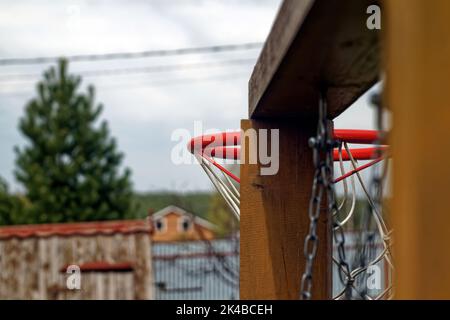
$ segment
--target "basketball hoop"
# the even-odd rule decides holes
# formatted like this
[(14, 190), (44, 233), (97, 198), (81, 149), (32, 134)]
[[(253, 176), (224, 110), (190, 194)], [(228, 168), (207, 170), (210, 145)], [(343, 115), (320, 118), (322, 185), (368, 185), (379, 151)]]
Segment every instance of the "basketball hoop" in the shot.
[[(373, 172), (378, 170), (383, 178), (387, 175), (388, 160), (388, 146), (379, 143), (385, 138), (385, 132), (376, 130), (335, 129), (332, 133), (333, 142), (331, 158), (336, 166), (329, 190), (334, 194), (336, 185), (340, 187), (343, 191), (338, 204), (334, 195), (332, 199), (337, 205), (330, 211), (333, 222), (333, 243), (337, 251), (333, 255), (333, 263), (341, 280), (341, 287), (336, 287), (334, 298), (339, 299), (347, 298), (352, 295), (351, 291), (356, 292), (358, 297), (365, 299), (377, 299), (390, 298), (392, 294), (392, 277), (393, 265), (391, 253), (391, 231), (385, 223), (380, 201), (371, 195), (371, 184), (367, 187), (361, 172), (368, 168), (373, 167)], [(240, 219), (240, 194), (239, 190), (240, 180), (239, 175), (227, 168), (222, 163), (223, 159), (239, 162), (241, 158), (241, 132), (235, 131), (198, 136), (190, 140), (188, 147), (189, 151), (195, 156), (217, 190), (225, 200), (238, 220)], [(363, 226), (357, 240), (354, 236), (348, 249), (344, 242), (344, 228), (348, 231), (358, 229), (356, 212), (357, 194), (356, 182), (360, 185), (364, 196), (367, 200), (369, 211), (365, 216), (370, 220)], [(371, 267), (384, 265), (385, 285), (381, 291), (367, 291), (367, 287), (364, 283), (367, 279), (367, 272)], [(302, 279), (302, 287), (306, 288), (304, 297), (309, 297), (312, 275), (305, 273)], [(307, 235), (305, 242), (306, 249), (310, 239), (317, 239), (316, 235)], [(345, 252), (350, 250), (351, 263), (346, 262)], [(317, 148), (317, 142), (314, 138), (310, 140), (311, 148)], [(350, 148), (351, 144), (364, 145)], [(356, 250), (350, 248), (358, 245), (361, 247)], [(314, 162), (319, 162), (315, 153)], [(321, 176), (325, 173), (316, 172)], [(363, 160), (364, 164), (358, 162)]]
[[(223, 159), (233, 160), (237, 163), (240, 159), (241, 151), (241, 131), (233, 131), (199, 136), (191, 139), (188, 145), (188, 149), (197, 159), (217, 190), (223, 197), (237, 218), (240, 219), (240, 195), (239, 190), (240, 178), (216, 160)], [(370, 145), (375, 144), (379, 139), (380, 132), (373, 130), (334, 129), (334, 139), (339, 142), (340, 146), (334, 149), (333, 156), (334, 161), (341, 163), (341, 173), (334, 181), (334, 184), (344, 180), (376, 164), (386, 158), (387, 146), (381, 146), (349, 149), (347, 144), (355, 144)], [(351, 162), (352, 166), (351, 170), (345, 172), (343, 168), (343, 162)], [(368, 160), (369, 162), (358, 167), (357, 161)]]

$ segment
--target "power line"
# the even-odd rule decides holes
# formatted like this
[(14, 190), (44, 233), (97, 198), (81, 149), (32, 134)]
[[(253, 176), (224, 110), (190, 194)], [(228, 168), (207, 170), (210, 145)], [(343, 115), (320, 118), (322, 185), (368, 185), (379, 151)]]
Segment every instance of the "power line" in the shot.
[[(212, 46), (198, 47), (184, 48), (164, 50), (152, 50), (137, 52), (123, 52), (115, 53), (97, 54), (73, 55), (65, 56), (66, 59), (70, 61), (94, 61), (105, 60), (128, 59), (168, 56), (184, 55), (198, 53), (214, 53), (230, 51), (245, 50), (256, 49), (261, 47), (263, 43), (259, 42), (251, 42), (253, 43), (233, 44)], [(15, 58), (8, 58), (0, 59), (0, 66), (21, 65), (39, 64), (57, 61), (62, 56), (54, 56), (52, 57)]]
[[(100, 91), (117, 90), (126, 90), (142, 88), (149, 87), (162, 87), (176, 85), (192, 85), (197, 83), (208, 82), (228, 81), (240, 79), (248, 77), (248, 73), (232, 73), (230, 74), (209, 75), (205, 77), (184, 77), (167, 80), (159, 81), (141, 82), (130, 84), (117, 83), (113, 83), (108, 85), (103, 85), (100, 87)], [(4, 91), (0, 90), (0, 95), (5, 96), (30, 97), (34, 92), (34, 88), (29, 88), (25, 90), (20, 90)]]
[[(124, 68), (94, 70), (75, 72), (75, 74), (79, 74), (85, 77), (110, 76), (137, 74), (155, 73), (173, 71), (217, 67), (221, 67), (231, 65), (244, 65), (255, 62), (255, 58), (243, 58), (241, 59), (236, 59), (213, 61), (195, 63), (183, 64), (158, 65), (146, 67)], [(30, 80), (42, 75), (39, 73), (28, 73), (26, 74), (10, 74), (0, 75), (0, 82), (17, 82), (14, 80)]]

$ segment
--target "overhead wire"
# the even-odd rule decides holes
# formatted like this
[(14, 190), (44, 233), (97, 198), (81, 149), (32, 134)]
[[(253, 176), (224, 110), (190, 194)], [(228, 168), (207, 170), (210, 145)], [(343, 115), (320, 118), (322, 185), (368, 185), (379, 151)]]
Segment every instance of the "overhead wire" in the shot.
[(257, 49), (262, 47), (263, 42), (248, 42), (250, 43), (232, 44), (196, 47), (192, 47), (173, 49), (165, 49), (149, 50), (137, 52), (120, 52), (97, 54), (89, 54), (69, 55), (23, 58), (4, 58), (0, 59), (0, 66), (22, 65), (39, 64), (55, 62), (62, 57), (72, 62), (85, 61), (113, 60), (155, 57), (175, 56), (200, 53), (215, 53), (232, 51)]
[[(220, 67), (232, 65), (246, 65), (254, 62), (255, 58), (243, 58), (239, 59), (234, 59), (213, 61), (178, 64), (156, 65), (143, 67), (125, 68), (104, 69), (80, 71), (75, 73), (85, 77), (117, 76), (137, 74), (155, 73), (184, 70), (197, 69), (216, 67)], [(0, 74), (0, 82), (17, 82), (17, 80), (30, 80), (41, 76), (41, 73), (25, 73), (21, 74)]]

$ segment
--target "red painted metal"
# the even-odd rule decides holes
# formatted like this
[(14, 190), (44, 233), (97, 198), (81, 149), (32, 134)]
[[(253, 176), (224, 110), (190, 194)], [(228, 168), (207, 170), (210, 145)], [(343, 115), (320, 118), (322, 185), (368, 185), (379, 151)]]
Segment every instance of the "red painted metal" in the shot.
[(235, 146), (240, 145), (240, 131), (236, 131), (234, 132), (225, 132), (213, 134), (204, 135), (195, 137), (189, 141), (188, 148), (193, 154), (196, 150), (197, 151), (203, 150), (208, 147), (210, 148), (218, 146)]
[(385, 157), (380, 157), (370, 162), (360, 166), (354, 169), (349, 171), (343, 175), (334, 180), (333, 182), (336, 183), (343, 180), (348, 177), (369, 167), (385, 159)]
[(240, 183), (240, 178), (233, 174), (232, 172), (225, 168), (214, 160), (214, 159), (207, 156), (203, 154), (202, 156), (201, 154), (202, 159), (204, 159), (208, 161), (216, 167), (238, 183)]
[[(207, 148), (202, 151), (206, 154), (211, 157), (221, 159), (227, 159), (240, 160), (240, 147), (232, 146), (233, 147), (225, 146), (227, 147), (219, 146), (217, 147)], [(358, 148), (351, 148), (351, 154), (355, 160), (370, 160), (374, 159), (378, 157), (379, 151), (383, 152), (387, 150), (387, 146), (382, 146), (378, 147)], [(342, 161), (349, 161), (350, 158), (346, 150), (342, 150)], [(335, 148), (333, 155), (334, 161), (339, 161), (339, 151)]]
[(120, 233), (124, 234), (139, 233), (150, 233), (152, 229), (150, 224), (145, 220), (124, 220), (122, 221), (109, 221), (93, 222), (46, 224), (29, 225), (7, 226), (0, 227), (0, 239), (11, 238), (47, 237), (54, 236), (88, 236), (100, 234), (111, 234)]
[[(210, 134), (196, 137), (190, 140), (188, 144), (188, 150), (199, 157), (201, 161), (206, 160), (240, 184), (240, 179), (235, 175), (214, 160), (214, 158), (221, 159), (225, 159), (240, 160), (241, 131), (235, 131), (233, 132), (223, 132), (214, 134)], [(357, 144), (375, 144), (379, 139), (381, 135), (379, 131), (373, 130), (345, 129), (335, 129), (333, 133), (335, 140), (342, 142)], [(388, 146), (376, 146), (378, 147), (356, 148), (350, 149), (351, 155), (355, 160), (375, 160), (358, 168), (335, 180), (337, 182), (384, 159), (379, 157), (380, 151), (383, 155), (387, 150)], [(343, 161), (349, 161), (350, 157), (346, 150), (342, 150), (341, 156)], [(340, 161), (338, 149), (334, 149), (333, 156), (334, 161)]]
[[(388, 148), (387, 146), (381, 146), (377, 147), (359, 148), (354, 148), (350, 149), (350, 153), (354, 160), (372, 160), (377, 158), (381, 155), (379, 154), (384, 154), (387, 152)], [(344, 161), (348, 161), (350, 160), (350, 156), (348, 154), (346, 150), (342, 150), (342, 160)], [(336, 148), (333, 151), (333, 157), (334, 161), (338, 161), (340, 160), (339, 156), (339, 152)]]
[[(188, 149), (193, 153), (197, 151), (214, 148), (215, 147), (224, 147), (239, 146), (241, 143), (241, 131), (234, 131), (232, 132), (224, 132), (199, 136), (192, 138), (188, 144)], [(363, 144), (372, 144), (376, 143), (380, 136), (380, 132), (375, 130), (344, 129), (335, 129), (333, 133), (336, 140), (350, 143)]]
[(362, 144), (374, 144), (379, 140), (380, 136), (380, 132), (376, 130), (370, 130), (348, 129), (335, 129), (333, 133), (334, 135), (334, 139), (345, 142), (349, 143)]

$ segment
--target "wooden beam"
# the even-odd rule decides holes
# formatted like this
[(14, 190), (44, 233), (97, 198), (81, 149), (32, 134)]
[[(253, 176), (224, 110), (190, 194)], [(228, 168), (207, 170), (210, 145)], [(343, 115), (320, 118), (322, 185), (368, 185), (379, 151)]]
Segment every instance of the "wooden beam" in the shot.
[[(241, 125), (242, 129), (279, 129), (279, 172), (275, 175), (261, 175), (259, 164), (241, 163), (241, 179), (240, 190), (241, 196), (240, 247), (240, 299), (298, 299), (301, 279), (305, 266), (303, 251), (304, 240), (309, 228), (308, 208), (312, 185), (314, 170), (312, 160), (312, 154), (307, 142), (310, 137), (315, 135), (315, 122), (302, 122), (298, 120), (288, 120), (278, 121), (272, 120), (242, 120)], [(327, 299), (331, 297), (331, 229), (327, 219), (325, 208), (318, 226), (319, 248), (314, 266), (313, 299)], [(243, 140), (243, 150), (248, 149)]]
[(371, 0), (284, 0), (249, 82), (249, 118), (316, 115), (317, 111), (318, 89), (322, 86), (327, 87), (330, 114), (333, 118), (342, 112), (377, 81), (379, 73), (379, 32), (366, 28), (367, 6), (378, 2)]
[(386, 68), (387, 74), (386, 91), (387, 105), (393, 110), (393, 128), (391, 136), (391, 142), (393, 149), (393, 187), (394, 195), (391, 213), (394, 231), (394, 250), (396, 266), (396, 299), (450, 299), (450, 211), (449, 207), (450, 189), (450, 124), (450, 1), (446, 0), (425, 1), (421, 0), (396, 0), (385, 2), (387, 64)]

